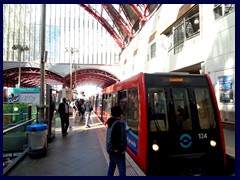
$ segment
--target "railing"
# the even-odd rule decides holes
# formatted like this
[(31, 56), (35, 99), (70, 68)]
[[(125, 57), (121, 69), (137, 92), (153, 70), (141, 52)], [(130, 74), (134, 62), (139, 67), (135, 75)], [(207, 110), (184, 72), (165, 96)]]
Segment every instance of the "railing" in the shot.
[[(28, 151), (27, 140), (27, 136), (26, 129), (27, 125), (29, 125), (37, 118), (32, 118), (34, 119), (27, 120), (14, 126), (8, 128), (4, 130), (3, 131), (3, 154), (5, 149), (4, 145), (7, 146), (14, 146), (14, 142), (12, 142), (12, 140), (16, 140), (18, 143), (19, 144), (21, 143), (20, 138), (24, 138), (24, 140), (22, 142), (22, 152), (20, 152), (16, 158), (8, 163), (3, 169), (3, 175), (4, 175), (12, 168), (26, 155)], [(13, 132), (15, 131), (21, 129), (19, 128), (23, 128), (23, 131), (20, 130), (20, 132)], [(17, 135), (12, 138), (11, 136), (7, 137), (7, 135)], [(18, 151), (20, 150), (18, 149), (11, 150), (13, 153), (15, 150)], [(24, 148), (25, 146), (25, 150)], [(22, 135), (24, 136), (21, 136)], [(27, 141), (24, 141), (25, 140)]]

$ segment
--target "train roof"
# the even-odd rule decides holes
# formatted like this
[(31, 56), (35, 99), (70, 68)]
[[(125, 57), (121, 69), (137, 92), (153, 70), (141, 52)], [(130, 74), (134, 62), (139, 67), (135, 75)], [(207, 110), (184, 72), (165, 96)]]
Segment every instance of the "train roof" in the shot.
[(160, 75), (166, 77), (176, 76), (199, 77), (203, 77), (207, 75), (201, 74), (190, 74), (187, 72), (163, 72), (149, 73), (145, 73), (141, 72), (137, 74), (122, 81), (116, 83), (110, 86), (103, 89), (104, 94), (105, 93), (112, 92), (124, 89), (136, 87), (136, 84), (143, 82), (144, 82), (144, 78), (148, 78), (152, 76), (155, 77)]

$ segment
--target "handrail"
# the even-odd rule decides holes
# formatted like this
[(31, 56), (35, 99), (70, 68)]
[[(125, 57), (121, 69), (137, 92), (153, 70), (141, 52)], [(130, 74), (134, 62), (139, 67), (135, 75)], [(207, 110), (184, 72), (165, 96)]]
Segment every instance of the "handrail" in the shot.
[[(26, 149), (13, 161), (3, 169), (3, 175), (6, 175), (10, 170), (11, 169), (27, 154), (28, 150), (28, 148)], [(35, 118), (31, 118), (33, 119), (30, 119), (22, 123), (16, 125), (12, 127), (8, 128), (4, 130), (3, 129), (3, 134), (5, 134), (17, 128), (25, 125), (37, 119)]]
[(8, 171), (9, 172), (21, 159), (27, 155), (28, 151), (28, 149), (25, 149), (16, 159), (3, 169), (3, 175), (6, 175)]
[(5, 134), (10, 131), (12, 131), (12, 130), (24, 125), (29, 123), (30, 122), (34, 121), (36, 118), (35, 118), (28, 120), (22, 123), (16, 125), (12, 127), (8, 128), (4, 130), (3, 129), (3, 134)]

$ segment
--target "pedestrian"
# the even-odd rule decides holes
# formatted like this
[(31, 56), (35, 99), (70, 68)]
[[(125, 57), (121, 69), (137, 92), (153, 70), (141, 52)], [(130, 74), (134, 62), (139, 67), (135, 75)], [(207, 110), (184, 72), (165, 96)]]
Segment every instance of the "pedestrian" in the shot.
[(118, 167), (119, 172), (119, 176), (126, 176), (126, 160), (125, 153), (127, 145), (126, 132), (127, 134), (126, 128), (126, 124), (122, 118), (123, 114), (123, 110), (118, 106), (115, 106), (111, 108), (111, 117), (107, 120), (107, 124), (108, 128), (107, 127), (106, 145), (107, 151), (109, 155), (109, 159), (108, 176), (113, 176), (117, 165)]
[(84, 119), (85, 109), (84, 104), (84, 100), (82, 99), (80, 99), (78, 107), (79, 112), (79, 116), (81, 117), (80, 121), (83, 121)]
[(89, 122), (90, 118), (91, 112), (93, 109), (92, 110), (92, 106), (90, 102), (91, 101), (86, 100), (84, 103), (85, 113), (85, 126), (86, 128), (90, 128)]
[(61, 122), (62, 136), (65, 136), (69, 133), (67, 132), (69, 125), (69, 106), (67, 102), (67, 100), (65, 97), (62, 99), (62, 103), (59, 104), (58, 113), (59, 111)]

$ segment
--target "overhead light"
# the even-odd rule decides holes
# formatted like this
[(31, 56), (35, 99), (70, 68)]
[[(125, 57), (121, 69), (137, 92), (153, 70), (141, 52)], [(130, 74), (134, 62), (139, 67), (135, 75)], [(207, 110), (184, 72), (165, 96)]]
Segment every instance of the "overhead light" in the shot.
[(199, 18), (197, 16), (194, 21), (194, 24), (199, 24)]

